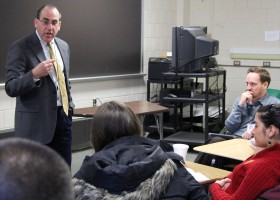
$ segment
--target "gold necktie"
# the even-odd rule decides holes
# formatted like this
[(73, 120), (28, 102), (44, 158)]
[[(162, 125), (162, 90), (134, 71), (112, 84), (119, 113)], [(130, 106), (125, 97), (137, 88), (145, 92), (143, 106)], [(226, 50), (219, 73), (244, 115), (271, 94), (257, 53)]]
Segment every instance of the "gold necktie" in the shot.
[(65, 78), (59, 65), (57, 62), (57, 61), (52, 48), (50, 44), (51, 43), (48, 43), (49, 51), (50, 51), (50, 55), (51, 59), (54, 59), (53, 67), (54, 66), (57, 77), (57, 80), (59, 85), (60, 91), (62, 101), (63, 109), (67, 116), (68, 114), (69, 105), (68, 98), (67, 91), (66, 91)]

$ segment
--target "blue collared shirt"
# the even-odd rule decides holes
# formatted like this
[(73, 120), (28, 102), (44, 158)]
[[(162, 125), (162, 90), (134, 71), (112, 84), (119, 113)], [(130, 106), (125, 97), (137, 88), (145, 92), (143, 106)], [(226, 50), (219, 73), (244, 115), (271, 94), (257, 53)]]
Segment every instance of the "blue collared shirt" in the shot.
[(260, 106), (261, 106), (280, 103), (280, 100), (273, 96), (270, 96), (267, 92), (266, 95), (259, 100), (254, 103), (254, 105), (249, 105), (248, 103), (244, 106), (239, 105), (240, 99), (242, 97), (237, 97), (234, 102), (231, 113), (228, 117), (225, 122), (225, 125), (227, 129), (230, 133), (241, 137), (243, 134), (247, 129), (247, 124), (252, 123), (254, 120), (255, 115)]

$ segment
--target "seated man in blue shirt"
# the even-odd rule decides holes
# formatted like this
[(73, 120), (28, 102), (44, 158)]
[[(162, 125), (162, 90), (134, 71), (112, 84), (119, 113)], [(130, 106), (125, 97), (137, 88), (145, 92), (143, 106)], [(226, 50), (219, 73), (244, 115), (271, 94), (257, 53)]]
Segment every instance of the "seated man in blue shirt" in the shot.
[[(246, 91), (241, 94), (241, 96), (236, 98), (233, 105), (231, 113), (228, 117), (225, 122), (225, 127), (227, 131), (227, 134), (229, 134), (246, 139), (251, 139), (251, 134), (250, 130), (254, 127), (253, 123), (255, 114), (261, 105), (265, 105), (274, 104), (280, 103), (280, 100), (273, 96), (270, 96), (267, 92), (271, 79), (269, 72), (265, 69), (260, 67), (253, 67), (248, 69), (246, 79)], [(223, 158), (219, 157), (215, 157), (208, 154), (203, 153), (199, 153), (198, 157), (195, 160), (195, 162), (207, 165), (212, 165), (216, 167), (223, 166), (225, 162)], [(225, 140), (221, 137), (215, 137), (206, 143), (212, 143)], [(215, 158), (215, 165), (213, 160)]]
[(273, 96), (271, 96), (267, 93), (267, 89), (271, 81), (270, 75), (268, 71), (263, 68), (259, 67), (255, 67), (253, 68), (249, 68), (247, 73), (246, 82), (247, 87), (246, 91), (242, 93), (240, 97), (237, 97), (233, 105), (231, 114), (229, 116), (225, 121), (225, 125), (229, 133), (248, 139), (250, 139), (250, 134), (247, 130), (249, 124), (253, 122), (255, 114), (261, 105), (275, 104), (280, 102), (280, 100)]

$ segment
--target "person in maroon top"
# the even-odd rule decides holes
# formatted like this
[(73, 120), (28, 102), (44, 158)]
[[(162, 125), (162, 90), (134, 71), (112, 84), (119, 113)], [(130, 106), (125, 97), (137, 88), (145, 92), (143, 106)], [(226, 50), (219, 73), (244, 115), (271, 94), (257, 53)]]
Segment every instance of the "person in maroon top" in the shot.
[(255, 154), (234, 168), (233, 172), (223, 179), (217, 181), (211, 185), (209, 189), (213, 200), (226, 199), (238, 200), (247, 199), (245, 200), (255, 199), (268, 190), (280, 184), (280, 112), (280, 104), (273, 104), (261, 107), (260, 107), (255, 117), (255, 127), (252, 131), (252, 135), (254, 136), (254, 140), (251, 141), (251, 145), (255, 152)]

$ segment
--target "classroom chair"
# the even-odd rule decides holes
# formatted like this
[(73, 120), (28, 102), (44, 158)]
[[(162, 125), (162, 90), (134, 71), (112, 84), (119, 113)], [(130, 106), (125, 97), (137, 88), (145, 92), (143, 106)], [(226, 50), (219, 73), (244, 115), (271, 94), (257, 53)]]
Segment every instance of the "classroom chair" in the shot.
[(272, 95), (270, 96), (274, 96), (279, 99), (280, 99), (280, 90), (276, 89), (268, 88), (267, 90), (268, 94)]

